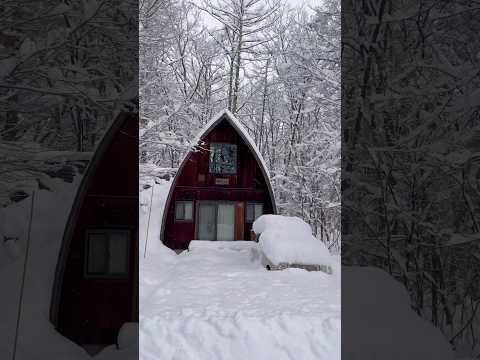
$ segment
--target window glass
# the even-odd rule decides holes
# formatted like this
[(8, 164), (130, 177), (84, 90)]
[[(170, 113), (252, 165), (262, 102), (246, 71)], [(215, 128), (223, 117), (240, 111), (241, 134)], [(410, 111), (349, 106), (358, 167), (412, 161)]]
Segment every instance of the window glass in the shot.
[(109, 238), (109, 274), (123, 274), (127, 273), (128, 269), (128, 259), (127, 255), (128, 237), (126, 232), (111, 232)]
[(128, 275), (128, 271), (129, 235), (129, 231), (116, 229), (95, 229), (87, 232), (86, 255), (86, 276), (108, 277), (111, 276)]
[(246, 218), (247, 222), (253, 222), (254, 216), (254, 208), (253, 204), (247, 204), (246, 214)]
[(176, 203), (175, 214), (175, 218), (178, 220), (183, 220), (184, 218), (184, 203), (180, 202), (178, 202)]
[(177, 201), (175, 205), (175, 219), (179, 221), (191, 221), (193, 218), (193, 202), (191, 201)]
[(216, 204), (200, 203), (199, 206), (199, 213), (198, 236), (198, 240), (215, 240), (216, 218)]
[(221, 203), (218, 204), (217, 217), (217, 235), (216, 240), (223, 241), (229, 241), (234, 240), (235, 213), (235, 206), (232, 204), (225, 204)]
[(263, 204), (255, 204), (254, 209), (255, 216), (254, 219), (255, 220), (262, 215), (263, 215)]
[(248, 205), (247, 203), (246, 220), (248, 222), (253, 222), (259, 217), (264, 214), (263, 213), (263, 204), (259, 203), (249, 203)]
[(235, 174), (237, 165), (237, 146), (234, 144), (212, 143), (210, 146), (210, 159), (209, 170), (211, 173), (228, 174)]
[(191, 202), (185, 202), (184, 205), (184, 219), (187, 220), (192, 220), (193, 216), (193, 203)]
[(89, 234), (88, 241), (88, 260), (87, 265), (88, 273), (93, 274), (104, 274), (107, 270), (108, 244), (108, 239), (105, 233), (93, 233)]

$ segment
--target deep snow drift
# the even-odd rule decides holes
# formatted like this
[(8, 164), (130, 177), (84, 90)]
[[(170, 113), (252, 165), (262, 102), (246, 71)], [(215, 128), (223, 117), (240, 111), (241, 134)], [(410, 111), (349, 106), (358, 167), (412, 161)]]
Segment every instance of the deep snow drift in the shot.
[[(188, 251), (178, 255), (158, 242), (163, 208), (170, 184), (165, 180), (143, 181), (155, 186), (141, 192), (140, 222), (141, 226), (140, 243), (141, 249), (147, 249), (146, 256), (140, 260), (140, 360), (204, 360), (245, 359), (332, 360), (339, 359), (452, 360), (454, 356), (447, 341), (440, 332), (415, 314), (409, 305), (408, 294), (402, 285), (380, 269), (354, 267), (346, 268), (342, 275), (344, 287), (343, 297), (346, 323), (344, 335), (357, 340), (341, 355), (341, 315), (340, 256), (331, 256), (333, 275), (296, 269), (266, 271), (261, 264), (262, 248), (255, 242), (212, 242), (192, 241)], [(153, 199), (147, 246), (145, 246), (150, 200)], [(272, 218), (256, 224), (256, 231), (263, 232)], [(302, 225), (303, 221), (293, 220), (308, 233), (310, 229)], [(377, 287), (390, 290), (386, 293), (377, 291)]]
[(162, 256), (151, 257), (159, 262), (141, 262), (140, 333), (141, 359), (183, 360), (258, 359), (320, 359), (331, 360), (340, 359), (340, 277), (318, 272), (309, 272), (292, 268), (282, 271), (267, 271), (261, 265), (253, 242), (218, 242), (204, 246), (193, 245), (191, 251), (182, 253), (173, 262), (169, 257), (162, 267)]
[[(146, 230), (148, 226), (148, 238), (146, 255), (140, 262), (140, 359), (145, 360), (226, 360), (247, 359), (251, 360), (276, 359), (281, 360), (340, 359), (340, 271), (338, 261), (334, 261), (334, 275), (297, 269), (289, 269), (282, 271), (268, 271), (260, 264), (260, 250), (257, 243), (244, 241), (228, 242), (213, 242), (195, 241), (191, 243), (189, 250), (177, 255), (159, 242), (160, 224), (164, 203), (171, 183), (157, 179), (158, 184), (141, 192), (140, 228), (145, 230), (140, 234), (141, 249), (145, 249)], [(154, 199), (148, 225), (150, 199)]]

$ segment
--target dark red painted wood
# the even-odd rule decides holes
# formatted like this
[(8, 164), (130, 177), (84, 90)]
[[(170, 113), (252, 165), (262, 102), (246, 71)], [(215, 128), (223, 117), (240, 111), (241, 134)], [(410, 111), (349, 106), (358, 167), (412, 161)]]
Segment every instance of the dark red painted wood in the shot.
[[(82, 204), (73, 204), (81, 209), (75, 223), (66, 225), (75, 227), (70, 242), (60, 292), (57, 329), (62, 334), (78, 344), (115, 344), (118, 331), (123, 322), (138, 321), (136, 298), (138, 286), (136, 269), (137, 265), (138, 229), (138, 117), (132, 115), (124, 119), (122, 124), (112, 138), (103, 141), (111, 141), (96, 168), (92, 169), (93, 173)], [(121, 228), (130, 230), (130, 274), (124, 279), (89, 278), (84, 276), (84, 254), (86, 242), (86, 230), (98, 228)]]
[[(192, 222), (175, 222), (175, 202), (179, 200), (194, 200), (194, 215), (197, 210), (199, 200), (243, 202), (246, 210), (246, 202), (260, 202), (264, 204), (264, 213), (273, 213), (273, 206), (265, 180), (259, 165), (246, 143), (233, 126), (227, 120), (223, 120), (203, 139), (205, 143), (200, 150), (190, 153), (182, 170), (177, 175), (175, 186), (171, 191), (171, 195), (164, 226), (163, 242), (172, 249), (187, 249), (190, 241), (196, 238), (195, 215)], [(213, 142), (237, 144), (237, 175), (209, 174), (209, 146)], [(244, 223), (243, 238), (238, 240), (249, 240), (251, 224)], [(228, 179), (228, 185), (219, 185), (214, 182), (216, 178)]]

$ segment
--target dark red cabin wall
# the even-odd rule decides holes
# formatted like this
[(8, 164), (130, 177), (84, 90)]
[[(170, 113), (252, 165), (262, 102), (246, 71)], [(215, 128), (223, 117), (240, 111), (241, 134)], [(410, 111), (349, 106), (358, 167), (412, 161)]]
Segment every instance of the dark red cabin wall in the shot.
[[(195, 200), (194, 214), (196, 214), (198, 200), (217, 200), (251, 202), (262, 202), (264, 206), (264, 213), (273, 213), (271, 201), (266, 183), (258, 163), (243, 139), (225, 119), (217, 125), (203, 140), (205, 144), (202, 150), (191, 153), (178, 177), (175, 188), (173, 189), (166, 219), (164, 234), (164, 243), (172, 249), (187, 249), (190, 241), (195, 238), (195, 220), (191, 222), (175, 222), (175, 202), (179, 200)], [(237, 144), (237, 175), (217, 175), (209, 173), (209, 154), (208, 150), (210, 142), (220, 142)], [(251, 224), (244, 223), (244, 239), (249, 240)], [(229, 178), (229, 185), (215, 185), (216, 178)], [(205, 182), (199, 182), (198, 174), (205, 174)]]
[[(132, 116), (125, 120), (114, 136), (111, 142), (94, 171), (83, 202), (73, 206), (80, 206), (80, 214), (74, 225), (73, 235), (68, 252), (61, 289), (57, 328), (63, 334), (79, 344), (92, 343), (115, 343), (118, 330), (124, 322), (136, 320), (135, 300), (136, 272), (136, 265), (138, 238), (138, 117)], [(84, 250), (86, 229), (101, 227), (126, 228), (131, 231), (130, 256), (130, 273), (128, 279), (93, 279), (84, 277)]]

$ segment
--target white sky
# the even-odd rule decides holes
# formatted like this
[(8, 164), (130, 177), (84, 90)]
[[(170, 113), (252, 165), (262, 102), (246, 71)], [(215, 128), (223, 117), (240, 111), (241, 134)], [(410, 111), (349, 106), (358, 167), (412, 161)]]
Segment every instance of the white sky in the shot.
[[(303, 6), (304, 4), (304, 8), (308, 11), (309, 7), (314, 7), (319, 5), (322, 1), (323, 0), (285, 0), (287, 4), (289, 4), (291, 8)], [(219, 22), (204, 12), (202, 12), (202, 17), (208, 28), (212, 29), (218, 26)], [(195, 3), (200, 5), (202, 2), (202, 0), (192, 0), (194, 4)]]

